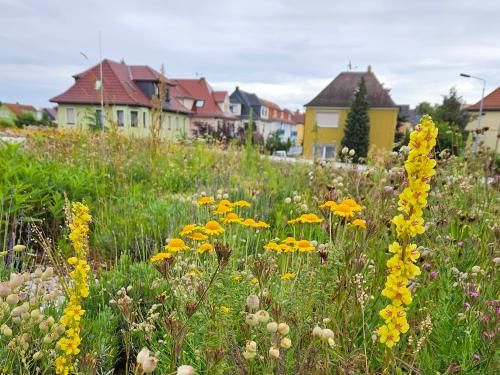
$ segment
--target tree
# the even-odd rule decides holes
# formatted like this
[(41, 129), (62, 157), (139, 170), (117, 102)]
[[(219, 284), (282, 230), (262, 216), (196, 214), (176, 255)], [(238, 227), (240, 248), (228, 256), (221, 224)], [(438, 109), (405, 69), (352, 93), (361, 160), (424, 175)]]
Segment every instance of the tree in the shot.
[(291, 140), (289, 138), (285, 141), (282, 140), (279, 131), (276, 131), (269, 134), (265, 144), (266, 149), (272, 154), (276, 151), (288, 151), (290, 148), (292, 144)]
[(20, 128), (31, 125), (37, 125), (40, 123), (39, 122), (36, 118), (34, 112), (24, 111), (20, 114), (19, 114), (17, 118), (15, 118), (14, 122), (17, 127)]
[(471, 121), (471, 114), (465, 109), (463, 105), (464, 103), (461, 97), (459, 97), (456, 90), (453, 86), (449, 91), (449, 95), (444, 95), (442, 104), (436, 107), (433, 118), (436, 121), (446, 122), (452, 127), (456, 126), (464, 133), (466, 125)]
[(370, 125), (368, 113), (368, 103), (366, 97), (366, 88), (364, 78), (362, 78), (360, 82), (357, 90), (346, 122), (344, 136), (341, 142), (342, 148), (347, 147), (355, 150), (354, 161), (358, 161), (360, 158), (364, 158), (368, 155)]
[(429, 102), (423, 101), (425, 102), (422, 102), (415, 107), (415, 112), (418, 114), (424, 116), (422, 115), (428, 114), (432, 116), (433, 116), (434, 112), (434, 108)]

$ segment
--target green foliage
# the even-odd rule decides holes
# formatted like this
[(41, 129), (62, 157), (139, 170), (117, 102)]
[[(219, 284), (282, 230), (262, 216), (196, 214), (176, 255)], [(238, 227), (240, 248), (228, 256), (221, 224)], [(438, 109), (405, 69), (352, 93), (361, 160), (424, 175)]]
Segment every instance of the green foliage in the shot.
[(23, 126), (35, 125), (39, 124), (39, 122), (36, 118), (34, 113), (27, 111), (23, 111), (20, 115), (15, 118), (14, 122), (17, 127), (20, 128), (25, 127)]
[(12, 128), (16, 126), (11, 122), (5, 119), (0, 119), (0, 129), (3, 128)]
[(362, 78), (355, 94), (353, 103), (349, 112), (345, 126), (344, 136), (341, 142), (342, 147), (347, 147), (355, 150), (354, 161), (358, 161), (361, 158), (366, 158), (369, 146), (369, 137), (370, 125), (368, 113), (368, 103), (366, 97), (366, 87), (364, 78)]
[(271, 154), (279, 150), (288, 151), (292, 145), (292, 141), (288, 138), (286, 141), (282, 141), (280, 133), (277, 131), (274, 132), (270, 133), (266, 141), (266, 148)]
[(439, 132), (437, 142), (435, 149), (437, 154), (444, 150), (447, 150), (454, 155), (460, 154), (463, 149), (463, 138), (462, 133), (458, 127), (450, 125), (448, 122), (435, 122)]

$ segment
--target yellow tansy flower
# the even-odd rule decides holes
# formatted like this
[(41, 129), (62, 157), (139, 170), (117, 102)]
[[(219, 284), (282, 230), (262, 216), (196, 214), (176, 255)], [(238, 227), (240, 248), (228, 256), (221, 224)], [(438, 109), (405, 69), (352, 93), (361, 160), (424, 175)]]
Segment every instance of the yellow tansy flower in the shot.
[(178, 238), (175, 238), (171, 240), (170, 241), (166, 246), (165, 244), (165, 249), (171, 252), (176, 252), (183, 251), (189, 249), (189, 248), (182, 239)]
[(214, 220), (207, 222), (203, 228), (202, 228), (205, 233), (209, 235), (218, 235), (224, 232), (224, 228), (216, 221), (212, 221)]

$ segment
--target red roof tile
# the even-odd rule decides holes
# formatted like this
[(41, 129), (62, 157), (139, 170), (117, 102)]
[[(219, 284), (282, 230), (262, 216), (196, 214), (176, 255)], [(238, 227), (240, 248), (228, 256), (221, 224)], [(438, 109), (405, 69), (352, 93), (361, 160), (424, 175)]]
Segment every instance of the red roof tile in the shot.
[(292, 114), (292, 121), (297, 124), (304, 124), (304, 114), (300, 112), (298, 110)]
[[(500, 110), (500, 87), (499, 87), (492, 92), (483, 98), (483, 110), (492, 110), (496, 111)], [(479, 111), (480, 107), (480, 101), (468, 107), (467, 106), (467, 110), (472, 111)]]
[(214, 91), (213, 94), (213, 96), (216, 102), (224, 102), (225, 98), (228, 96), (228, 92), (226, 91)]
[[(107, 104), (116, 104), (146, 106), (150, 107), (150, 102), (144, 94), (136, 85), (134, 81), (134, 73), (137, 80), (144, 80), (159, 79), (161, 74), (146, 66), (129, 66), (123, 63), (119, 63), (106, 59), (102, 61), (102, 82), (104, 102)], [(52, 102), (61, 103), (71, 103), (75, 104), (82, 103), (96, 104), (100, 103), (101, 97), (99, 89), (95, 90), (95, 84), (100, 76), (100, 66), (98, 64), (93, 67), (81, 73), (74, 76), (76, 81), (70, 88), (63, 93), (51, 99)]]
[[(219, 117), (223, 118), (232, 117), (227, 115), (222, 111), (217, 103), (216, 97), (220, 95), (215, 92), (207, 82), (205, 78), (201, 78), (199, 79), (171, 79), (175, 86), (172, 87), (172, 96), (179, 98), (188, 98), (195, 99), (192, 108), (189, 108), (192, 112), (194, 116), (205, 117)], [(197, 106), (197, 101), (203, 101), (203, 106)]]
[(23, 111), (24, 112), (27, 111), (31, 112), (36, 113), (36, 109), (33, 106), (29, 105), (24, 105), (16, 103), (5, 103), (5, 102), (1, 104), (3, 104), (7, 107), (17, 116), (21, 115)]

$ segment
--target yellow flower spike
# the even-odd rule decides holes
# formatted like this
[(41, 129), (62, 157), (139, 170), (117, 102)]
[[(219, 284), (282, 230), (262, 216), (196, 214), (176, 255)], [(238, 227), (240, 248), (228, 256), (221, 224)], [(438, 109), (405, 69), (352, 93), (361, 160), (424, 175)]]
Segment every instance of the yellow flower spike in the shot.
[(402, 213), (394, 217), (392, 221), (396, 228), (397, 237), (400, 241), (389, 244), (389, 252), (395, 254), (386, 262), (389, 273), (383, 290), (381, 294), (391, 300), (390, 304), (380, 311), (379, 314), (385, 323), (378, 329), (379, 341), (391, 349), (399, 341), (400, 335), (407, 332), (409, 327), (403, 305), (408, 305), (412, 303), (412, 295), (407, 286), (409, 281), (420, 274), (420, 268), (414, 264), (420, 255), (416, 244), (408, 244), (411, 238), (425, 231), (423, 215), (423, 210), (427, 204), (430, 178), (435, 174), (434, 168), (436, 164), (435, 160), (430, 158), (432, 150), (435, 145), (438, 131), (430, 117), (425, 115), (410, 136), (408, 157), (405, 163), (408, 185), (399, 195), (398, 210)]

